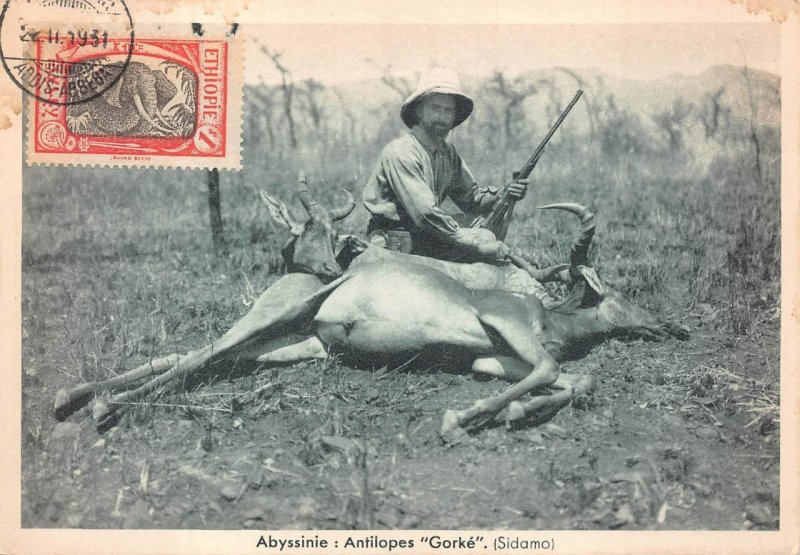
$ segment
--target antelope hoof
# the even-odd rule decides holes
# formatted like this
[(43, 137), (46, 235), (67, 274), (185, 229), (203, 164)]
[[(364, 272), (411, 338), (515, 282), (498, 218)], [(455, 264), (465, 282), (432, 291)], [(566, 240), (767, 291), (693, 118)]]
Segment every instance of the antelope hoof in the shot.
[(104, 401), (97, 400), (92, 408), (92, 413), (94, 421), (98, 425), (107, 420), (111, 413), (112, 413), (112, 409)]
[(596, 385), (596, 381), (593, 375), (581, 375), (573, 385), (572, 396), (571, 402), (574, 407), (581, 409), (586, 409), (590, 407), (592, 403), (592, 398)]
[(65, 389), (61, 389), (56, 393), (54, 405), (54, 409), (55, 415), (58, 420), (63, 420), (68, 415), (67, 410), (70, 399), (68, 393)]
[(444, 415), (440, 431), (440, 435), (443, 441), (448, 444), (453, 445), (461, 443), (466, 439), (467, 435), (466, 431), (459, 425), (457, 412), (453, 410), (447, 410)]
[(574, 385), (573, 394), (573, 398), (592, 394), (594, 392), (596, 385), (595, 377), (591, 375), (581, 375)]
[(525, 418), (525, 410), (522, 404), (518, 401), (514, 401), (509, 404), (506, 419), (506, 425), (508, 429), (511, 429), (514, 423)]
[(57, 420), (62, 421), (79, 409), (86, 405), (89, 401), (93, 393), (91, 391), (85, 392), (75, 392), (71, 395), (67, 390), (61, 389), (56, 394), (54, 404), (54, 413)]

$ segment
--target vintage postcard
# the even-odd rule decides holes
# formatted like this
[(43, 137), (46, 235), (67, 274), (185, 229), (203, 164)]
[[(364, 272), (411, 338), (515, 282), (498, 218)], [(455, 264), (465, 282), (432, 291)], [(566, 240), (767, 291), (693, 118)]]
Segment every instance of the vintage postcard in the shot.
[(398, 553), (797, 553), (798, 547), (797, 257), (800, 13), (788, 3), (680, 2), (665, 5), (607, 0), (590, 9), (585, 3), (493, 2), (198, 2), (5, 0), (0, 13), (0, 137), (3, 169), (0, 259), (4, 368), (0, 400), (5, 442), (0, 553)]

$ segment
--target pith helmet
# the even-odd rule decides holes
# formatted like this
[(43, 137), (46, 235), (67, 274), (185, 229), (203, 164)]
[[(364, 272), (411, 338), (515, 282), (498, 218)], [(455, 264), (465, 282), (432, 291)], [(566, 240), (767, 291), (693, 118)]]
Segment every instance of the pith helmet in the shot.
[(455, 128), (466, 120), (473, 110), (473, 101), (463, 92), (458, 78), (455, 72), (446, 68), (434, 67), (422, 76), (416, 90), (406, 99), (401, 108), (401, 117), (406, 126), (412, 127), (415, 119), (414, 112), (417, 102), (431, 93), (437, 93), (453, 95), (456, 100), (456, 111), (453, 126)]

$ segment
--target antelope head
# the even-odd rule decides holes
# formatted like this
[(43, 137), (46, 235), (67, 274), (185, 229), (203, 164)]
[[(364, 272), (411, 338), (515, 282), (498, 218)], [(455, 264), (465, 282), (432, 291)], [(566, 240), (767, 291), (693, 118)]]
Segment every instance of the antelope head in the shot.
[(329, 211), (313, 199), (308, 191), (307, 182), (304, 172), (300, 170), (296, 193), (309, 218), (303, 221), (299, 221), (293, 218), (283, 202), (261, 191), (261, 197), (271, 216), (275, 221), (289, 229), (291, 237), (283, 249), (282, 254), (286, 262), (288, 271), (313, 274), (326, 281), (339, 277), (342, 273), (342, 267), (336, 262), (335, 253), (337, 234), (333, 224), (349, 215), (356, 206), (352, 196), (347, 190), (343, 189), (347, 195), (347, 200), (344, 206)]
[(604, 284), (593, 268), (589, 267), (588, 252), (595, 228), (594, 214), (579, 204), (554, 204), (539, 208), (567, 210), (581, 218), (581, 233), (571, 248), (569, 268), (562, 272), (561, 279), (572, 287), (565, 300), (560, 304), (550, 309), (554, 320), (560, 320), (559, 315), (565, 316), (570, 322), (564, 321), (564, 334), (570, 338), (573, 348), (581, 347), (591, 337), (601, 339), (613, 336), (659, 340), (672, 337), (684, 340), (689, 337), (688, 327), (664, 321), (632, 302), (622, 294)]

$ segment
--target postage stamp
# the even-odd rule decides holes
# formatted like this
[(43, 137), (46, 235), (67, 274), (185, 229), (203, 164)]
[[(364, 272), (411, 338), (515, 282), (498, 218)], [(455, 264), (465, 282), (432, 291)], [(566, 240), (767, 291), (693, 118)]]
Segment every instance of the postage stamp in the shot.
[(229, 38), (165, 38), (153, 35), (135, 38), (99, 36), (59, 36), (57, 30), (39, 34), (34, 47), (37, 72), (29, 68), (24, 78), (36, 91), (29, 104), (27, 158), (29, 164), (69, 163), (85, 165), (238, 168), (240, 164), (241, 82), (236, 41)]

